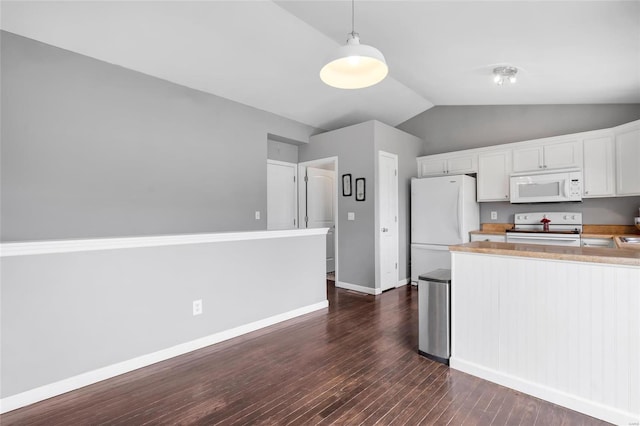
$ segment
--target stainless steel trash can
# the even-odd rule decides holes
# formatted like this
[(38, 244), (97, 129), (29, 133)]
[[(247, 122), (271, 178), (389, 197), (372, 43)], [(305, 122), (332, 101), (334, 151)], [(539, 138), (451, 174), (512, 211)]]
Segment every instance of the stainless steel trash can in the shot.
[(451, 269), (438, 269), (419, 276), (418, 289), (419, 333), (419, 354), (434, 360), (449, 365), (450, 351), (450, 319)]

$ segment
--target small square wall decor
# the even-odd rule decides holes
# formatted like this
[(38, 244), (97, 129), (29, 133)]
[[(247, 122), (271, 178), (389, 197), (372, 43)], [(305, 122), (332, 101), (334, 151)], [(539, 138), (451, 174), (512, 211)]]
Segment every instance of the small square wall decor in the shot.
[(356, 201), (365, 201), (365, 178), (357, 178), (355, 182), (356, 190)]

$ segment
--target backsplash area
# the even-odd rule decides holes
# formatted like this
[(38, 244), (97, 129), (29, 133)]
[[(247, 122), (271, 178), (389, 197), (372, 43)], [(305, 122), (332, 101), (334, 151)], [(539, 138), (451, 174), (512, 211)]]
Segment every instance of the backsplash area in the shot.
[[(638, 210), (640, 206), (640, 196), (632, 197), (600, 198), (586, 199), (581, 202), (553, 203), (511, 204), (507, 202), (492, 202), (480, 203), (480, 223), (514, 223), (514, 214), (525, 212), (549, 212), (554, 211), (565, 212), (582, 212), (584, 224), (601, 224), (634, 225), (633, 218), (638, 215)], [(497, 211), (497, 220), (491, 220), (491, 211)]]

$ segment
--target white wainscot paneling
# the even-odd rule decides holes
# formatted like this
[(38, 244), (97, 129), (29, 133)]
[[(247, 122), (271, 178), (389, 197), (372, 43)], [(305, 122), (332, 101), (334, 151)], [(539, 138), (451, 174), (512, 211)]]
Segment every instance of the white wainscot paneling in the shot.
[(453, 252), (452, 313), (452, 367), (519, 390), (572, 409), (618, 424), (640, 421), (640, 268), (623, 266), (510, 257)]

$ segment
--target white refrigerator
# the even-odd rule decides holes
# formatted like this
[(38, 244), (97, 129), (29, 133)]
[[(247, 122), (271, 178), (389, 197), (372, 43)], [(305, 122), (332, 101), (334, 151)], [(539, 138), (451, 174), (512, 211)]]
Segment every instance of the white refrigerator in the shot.
[(451, 258), (448, 246), (468, 242), (470, 237), (468, 232), (479, 229), (479, 206), (476, 200), (476, 178), (464, 175), (457, 175), (427, 178), (414, 178), (411, 182), (411, 281), (417, 283), (420, 275), (442, 268), (451, 269)]

